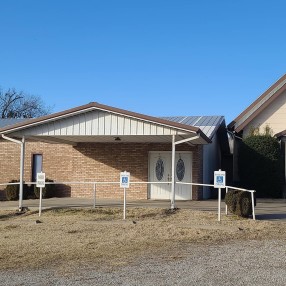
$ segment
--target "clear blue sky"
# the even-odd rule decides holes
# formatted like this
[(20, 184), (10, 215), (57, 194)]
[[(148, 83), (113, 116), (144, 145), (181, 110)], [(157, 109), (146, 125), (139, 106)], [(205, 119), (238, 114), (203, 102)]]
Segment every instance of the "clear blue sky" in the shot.
[(53, 111), (59, 111), (94, 101), (116, 107), (155, 116), (180, 115), (225, 115), (228, 123), (234, 118), (273, 83), (286, 72), (285, 66), (286, 52), (285, 22), (286, 0), (241, 0), (237, 1), (225, 0), (205, 0), (199, 1), (171, 0), (68, 0), (0, 0), (0, 85), (4, 90), (10, 87), (32, 94), (41, 96), (47, 104), (54, 105)]

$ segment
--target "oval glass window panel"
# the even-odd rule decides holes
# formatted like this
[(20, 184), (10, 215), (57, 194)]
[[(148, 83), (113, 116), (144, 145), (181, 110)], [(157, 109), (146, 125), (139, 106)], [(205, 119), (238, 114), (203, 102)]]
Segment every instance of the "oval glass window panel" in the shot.
[(162, 159), (160, 158), (159, 158), (156, 163), (156, 167), (155, 171), (157, 180), (160, 181), (163, 179), (164, 173), (164, 163)]
[(185, 166), (184, 161), (180, 158), (177, 163), (176, 170), (176, 174), (179, 181), (182, 181), (184, 179), (185, 171)]

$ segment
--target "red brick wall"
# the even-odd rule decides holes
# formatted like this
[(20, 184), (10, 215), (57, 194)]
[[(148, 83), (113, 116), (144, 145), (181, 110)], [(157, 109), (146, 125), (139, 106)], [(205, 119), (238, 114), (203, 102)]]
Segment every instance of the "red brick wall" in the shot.
[[(43, 170), (46, 174), (46, 177), (56, 181), (67, 182), (92, 181), (119, 182), (119, 172), (126, 170), (131, 172), (131, 181), (148, 181), (148, 161), (149, 151), (171, 151), (171, 144), (150, 144), (144, 143), (140, 144), (128, 143), (80, 143), (74, 147), (69, 145), (57, 144), (51, 144), (35, 142), (27, 142), (25, 154), (25, 175), (24, 177), (26, 182), (31, 180), (32, 154), (43, 154)], [(0, 182), (7, 182), (12, 179), (19, 179), (20, 152), (20, 145), (5, 141), (0, 141)], [(192, 177), (194, 182), (201, 182), (202, 178), (202, 146), (191, 146), (184, 144), (175, 147), (177, 151), (192, 151), (193, 156)], [(77, 197), (92, 197), (93, 185), (60, 185), (60, 191), (62, 195)], [(118, 185), (97, 185), (97, 198), (123, 198), (123, 192)], [(147, 199), (148, 188), (146, 184), (132, 186), (128, 191), (128, 199)], [(193, 199), (197, 200), (202, 198), (202, 194), (201, 190), (194, 187), (193, 192)]]

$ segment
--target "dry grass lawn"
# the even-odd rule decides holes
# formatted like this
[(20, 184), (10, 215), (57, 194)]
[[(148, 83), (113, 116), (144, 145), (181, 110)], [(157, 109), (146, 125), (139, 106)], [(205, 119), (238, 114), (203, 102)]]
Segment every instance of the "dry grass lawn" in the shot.
[[(178, 210), (172, 213), (163, 209), (140, 208), (128, 209), (126, 222), (122, 220), (122, 209), (116, 208), (99, 208), (95, 209), (56, 209), (44, 211), (39, 219), (38, 213), (29, 211), (20, 215), (14, 212), (0, 211), (0, 269), (56, 267), (64, 269), (91, 264), (98, 267), (114, 267), (124, 265), (141, 256), (163, 253), (167, 254), (171, 257), (178, 258), (183, 254), (184, 247), (191, 245), (221, 243), (232, 240), (271, 239), (286, 239), (286, 226), (284, 222), (254, 221), (250, 219), (241, 219), (231, 216), (222, 216), (222, 221), (218, 222), (216, 213), (187, 210)], [(35, 221), (40, 219), (40, 224)]]

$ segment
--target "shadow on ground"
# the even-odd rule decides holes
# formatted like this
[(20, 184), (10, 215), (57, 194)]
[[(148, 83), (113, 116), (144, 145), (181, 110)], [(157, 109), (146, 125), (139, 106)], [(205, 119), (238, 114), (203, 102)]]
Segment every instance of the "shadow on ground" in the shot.
[(286, 213), (281, 213), (277, 214), (262, 214), (256, 215), (256, 219), (259, 220), (281, 220), (286, 219)]

